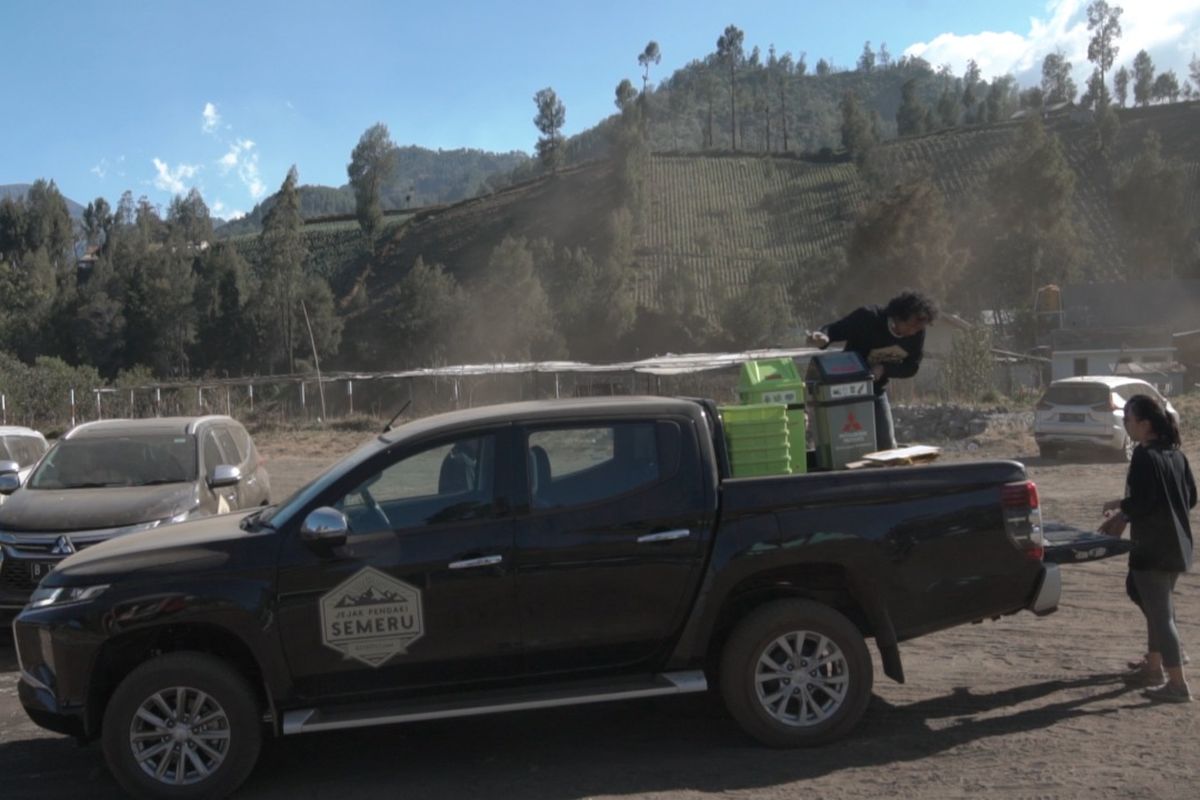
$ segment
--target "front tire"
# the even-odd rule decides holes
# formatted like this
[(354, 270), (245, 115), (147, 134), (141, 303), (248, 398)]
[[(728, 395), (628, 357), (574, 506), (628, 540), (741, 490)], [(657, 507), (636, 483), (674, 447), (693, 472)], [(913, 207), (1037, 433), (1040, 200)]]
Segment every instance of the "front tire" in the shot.
[(730, 712), (746, 732), (767, 746), (783, 748), (822, 745), (844, 736), (859, 722), (869, 702), (873, 683), (873, 665), (862, 634), (845, 616), (826, 606), (807, 600), (780, 600), (761, 607), (739, 622), (726, 644), (721, 659), (721, 693)]
[(171, 800), (224, 797), (236, 789), (250, 773), (258, 756), (262, 735), (258, 703), (248, 682), (225, 662), (202, 652), (177, 652), (160, 656), (137, 667), (120, 683), (109, 702), (103, 718), (102, 745), (109, 768), (123, 788), (133, 796)]

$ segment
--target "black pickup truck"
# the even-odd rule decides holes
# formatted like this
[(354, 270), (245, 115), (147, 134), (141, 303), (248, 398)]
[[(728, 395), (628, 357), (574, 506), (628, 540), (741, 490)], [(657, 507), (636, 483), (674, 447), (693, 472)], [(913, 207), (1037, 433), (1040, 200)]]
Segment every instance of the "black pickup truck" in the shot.
[[(750, 735), (773, 747), (828, 743), (853, 728), (869, 703), (874, 673), (865, 639), (874, 638), (887, 676), (904, 680), (898, 643), (918, 635), (1027, 609), (1041, 615), (1056, 610), (1060, 589), (1058, 566), (1046, 562), (1037, 493), (1019, 462), (1003, 461), (728, 480), (724, 437), (715, 405), (687, 399), (625, 398), (521, 403), (462, 411), (418, 420), (375, 438), (276, 507), (174, 525), (105, 542), (70, 557), (44, 579), (13, 627), (21, 668), (19, 698), (35, 723), (86, 740), (99, 738), (114, 776), (132, 794), (163, 798), (218, 796), (233, 790), (252, 771), (263, 734), (288, 734), (719, 689), (731, 713)], [(1111, 555), (1104, 545), (1083, 550), (1066, 544), (1068, 558)]]

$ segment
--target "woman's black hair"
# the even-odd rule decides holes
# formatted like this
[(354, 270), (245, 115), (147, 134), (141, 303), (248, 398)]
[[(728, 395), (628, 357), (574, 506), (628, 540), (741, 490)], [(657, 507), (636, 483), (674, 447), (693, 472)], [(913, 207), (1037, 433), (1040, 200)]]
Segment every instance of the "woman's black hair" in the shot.
[(1138, 420), (1149, 421), (1158, 441), (1173, 448), (1178, 448), (1181, 444), (1181, 438), (1178, 426), (1174, 419), (1154, 397), (1143, 394), (1138, 394), (1129, 398), (1125, 403), (1124, 410), (1126, 415), (1132, 414)]
[(939, 312), (937, 305), (934, 301), (922, 293), (911, 290), (905, 290), (889, 301), (885, 309), (886, 316), (893, 319), (902, 320), (908, 320), (914, 317), (919, 317), (930, 323), (935, 321)]

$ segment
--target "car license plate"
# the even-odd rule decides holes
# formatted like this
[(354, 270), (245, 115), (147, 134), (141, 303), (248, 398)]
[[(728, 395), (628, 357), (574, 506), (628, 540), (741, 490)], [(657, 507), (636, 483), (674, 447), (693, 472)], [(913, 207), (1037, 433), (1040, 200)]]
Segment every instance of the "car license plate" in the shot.
[(1059, 417), (1061, 422), (1065, 422), (1080, 423), (1086, 421), (1086, 415), (1081, 413), (1060, 413)]
[(30, 576), (35, 583), (50, 573), (54, 569), (54, 564), (50, 562), (33, 562), (29, 564)]

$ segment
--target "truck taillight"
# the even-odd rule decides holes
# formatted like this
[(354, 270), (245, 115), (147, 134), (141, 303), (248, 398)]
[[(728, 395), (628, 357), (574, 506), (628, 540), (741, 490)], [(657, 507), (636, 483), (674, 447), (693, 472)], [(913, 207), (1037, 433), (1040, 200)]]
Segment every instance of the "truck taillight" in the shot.
[(1022, 552), (1029, 561), (1041, 561), (1044, 555), (1044, 540), (1039, 498), (1036, 484), (1030, 480), (1005, 484), (1001, 490), (1001, 504), (1004, 517), (1006, 532), (1011, 540)]

